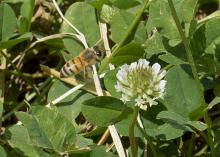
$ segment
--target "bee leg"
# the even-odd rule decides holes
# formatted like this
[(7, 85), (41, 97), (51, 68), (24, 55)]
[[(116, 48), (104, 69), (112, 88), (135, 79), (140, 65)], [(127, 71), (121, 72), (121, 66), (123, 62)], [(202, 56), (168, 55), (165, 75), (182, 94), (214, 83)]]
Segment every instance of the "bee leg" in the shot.
[(86, 81), (88, 77), (88, 72), (85, 66), (83, 69), (83, 80)]
[(88, 72), (91, 71), (92, 71), (92, 66), (90, 65), (86, 66), (84, 68), (84, 80), (86, 81), (88, 78)]

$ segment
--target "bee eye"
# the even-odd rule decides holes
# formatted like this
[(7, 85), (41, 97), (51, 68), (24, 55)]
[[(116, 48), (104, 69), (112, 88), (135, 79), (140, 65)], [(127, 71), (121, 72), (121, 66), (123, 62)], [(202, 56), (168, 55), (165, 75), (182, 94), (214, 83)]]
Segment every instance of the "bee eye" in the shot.
[(97, 50), (99, 51), (96, 51), (96, 53), (98, 57), (102, 57), (102, 55), (101, 51)]
[(98, 46), (94, 46), (93, 49), (94, 49), (96, 54), (100, 59), (104, 57), (103, 54), (104, 54), (103, 51), (98, 48)]

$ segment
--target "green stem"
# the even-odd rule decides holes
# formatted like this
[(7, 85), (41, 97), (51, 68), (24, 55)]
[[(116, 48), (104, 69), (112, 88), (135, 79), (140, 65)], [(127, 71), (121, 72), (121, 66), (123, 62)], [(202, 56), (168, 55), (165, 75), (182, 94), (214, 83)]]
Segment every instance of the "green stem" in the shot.
[[(190, 48), (189, 41), (186, 37), (184, 32), (182, 28), (179, 20), (175, 9), (172, 0), (168, 0), (169, 5), (172, 16), (175, 22), (181, 38), (185, 48), (189, 64), (190, 64), (192, 71), (193, 76), (196, 82), (197, 88), (199, 89), (201, 102), (202, 105), (205, 105), (205, 101), (202, 87), (200, 83), (200, 82), (199, 78), (197, 74), (197, 70), (195, 64), (192, 54), (192, 52)], [(214, 157), (216, 156), (215, 153), (213, 141), (211, 135), (211, 120), (209, 116), (208, 115), (207, 110), (204, 115), (204, 119), (207, 125), (208, 125), (207, 132), (209, 143), (209, 144), (211, 151), (212, 157)]]
[(151, 149), (154, 157), (158, 157), (160, 155), (158, 155), (155, 147), (151, 141), (151, 140), (146, 133), (145, 129), (140, 127), (140, 126), (137, 122), (136, 125), (143, 135), (147, 141), (149, 145), (149, 146)]
[(216, 157), (215, 149), (214, 144), (211, 133), (212, 131), (211, 130), (211, 126), (212, 122), (209, 116), (208, 115), (207, 111), (205, 111), (204, 119), (206, 124), (208, 125), (207, 129), (207, 133), (209, 144), (211, 151), (211, 155), (212, 157)]
[(195, 136), (196, 135), (192, 134), (192, 138), (190, 140), (187, 153), (186, 157), (192, 157), (193, 155), (192, 156), (193, 152), (193, 147), (195, 143)]
[(134, 130), (138, 114), (139, 110), (139, 107), (135, 106), (133, 113), (132, 121), (131, 122), (129, 128), (129, 136), (131, 151), (132, 157), (137, 157), (137, 144), (135, 138)]
[(115, 56), (117, 53), (119, 48), (120, 48), (124, 45), (128, 38), (131, 34), (137, 25), (140, 20), (141, 16), (143, 13), (145, 9), (145, 7), (146, 9), (148, 5), (149, 7), (149, 0), (145, 0), (143, 3), (143, 6), (137, 11), (136, 16), (135, 18), (129, 26), (127, 31), (120, 42), (119, 43), (113, 50), (111, 56), (107, 58), (104, 60), (103, 61), (101, 68), (100, 66), (100, 71), (102, 71), (110, 62), (111, 58)]

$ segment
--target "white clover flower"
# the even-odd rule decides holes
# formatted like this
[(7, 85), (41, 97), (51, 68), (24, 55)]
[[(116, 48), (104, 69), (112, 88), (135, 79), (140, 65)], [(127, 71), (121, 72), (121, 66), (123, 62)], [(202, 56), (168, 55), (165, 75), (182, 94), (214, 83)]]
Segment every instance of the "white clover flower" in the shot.
[(161, 71), (161, 66), (157, 63), (153, 64), (152, 68), (146, 59), (139, 59), (138, 62), (134, 62), (129, 65), (126, 64), (122, 66), (121, 67), (116, 76), (117, 78), (117, 84), (115, 85), (116, 91), (122, 93), (121, 101), (125, 102), (133, 100), (137, 103), (135, 105), (140, 107), (141, 109), (146, 110), (147, 110), (147, 104), (149, 104), (149, 106), (155, 105), (158, 103), (154, 100), (156, 100), (163, 97), (165, 93), (165, 89), (166, 81), (161, 79), (166, 75), (166, 71), (165, 70)]

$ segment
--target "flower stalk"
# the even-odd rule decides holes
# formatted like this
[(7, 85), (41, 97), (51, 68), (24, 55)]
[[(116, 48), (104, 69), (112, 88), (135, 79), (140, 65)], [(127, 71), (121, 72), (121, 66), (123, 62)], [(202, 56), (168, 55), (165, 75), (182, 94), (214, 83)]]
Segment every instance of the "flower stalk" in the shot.
[[(200, 95), (201, 103), (203, 105), (207, 104), (205, 102), (203, 90), (198, 76), (197, 73), (197, 71), (193, 57), (188, 38), (186, 37), (184, 32), (182, 28), (178, 17), (172, 0), (168, 0), (169, 7), (173, 18), (175, 22), (181, 38), (185, 48), (189, 64), (190, 64), (192, 70), (193, 76), (196, 82), (198, 90), (200, 91)], [(211, 120), (206, 110), (204, 114), (204, 119), (206, 123), (208, 126), (207, 130), (208, 140), (209, 141), (208, 143), (210, 147), (211, 151), (211, 155), (212, 157), (216, 157), (214, 145), (211, 134)]]
[(137, 144), (135, 138), (134, 130), (137, 119), (138, 114), (139, 110), (139, 107), (135, 106), (134, 109), (132, 117), (132, 120), (129, 127), (129, 138), (131, 150), (132, 157), (137, 157), (137, 149), (138, 151), (137, 147)]

